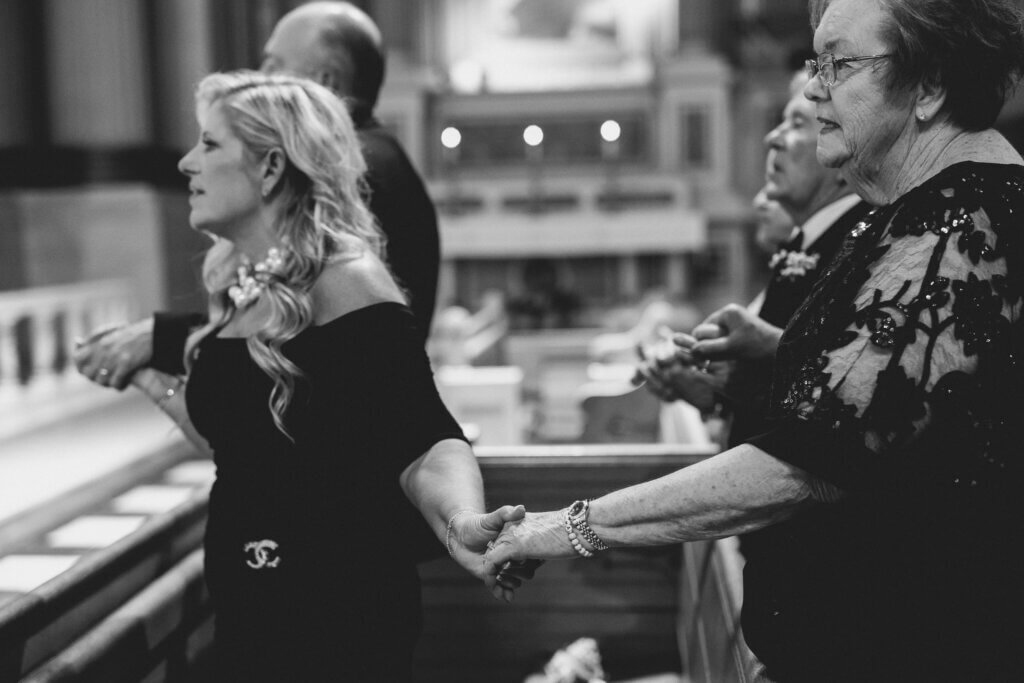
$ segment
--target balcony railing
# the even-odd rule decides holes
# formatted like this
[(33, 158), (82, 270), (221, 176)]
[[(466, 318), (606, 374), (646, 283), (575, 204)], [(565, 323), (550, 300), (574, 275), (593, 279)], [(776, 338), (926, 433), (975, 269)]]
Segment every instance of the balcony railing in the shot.
[(0, 438), (50, 419), (62, 417), (95, 400), (99, 394), (75, 370), (72, 358), (75, 341), (102, 327), (125, 322), (135, 317), (137, 307), (130, 283), (119, 280), (103, 280), (4, 292), (0, 292)]

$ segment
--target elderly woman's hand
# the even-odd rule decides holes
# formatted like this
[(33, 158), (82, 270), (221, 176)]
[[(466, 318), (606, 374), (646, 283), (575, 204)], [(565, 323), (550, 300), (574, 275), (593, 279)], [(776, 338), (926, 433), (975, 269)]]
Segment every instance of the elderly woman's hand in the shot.
[(500, 567), (510, 561), (540, 560), (577, 557), (577, 555), (570, 542), (565, 526), (563, 510), (538, 513), (527, 513), (522, 520), (508, 523), (484, 556), (486, 560), (491, 566)]
[(487, 587), (497, 598), (511, 601), (515, 590), (525, 580), (532, 578), (538, 562), (492, 565), (483, 554), (493, 545), (493, 541), (508, 524), (520, 522), (525, 514), (525, 507), (521, 506), (504, 506), (490, 513), (480, 514), (474, 513), (458, 514), (454, 519), (448, 541), (451, 555), (462, 567), (485, 583)]

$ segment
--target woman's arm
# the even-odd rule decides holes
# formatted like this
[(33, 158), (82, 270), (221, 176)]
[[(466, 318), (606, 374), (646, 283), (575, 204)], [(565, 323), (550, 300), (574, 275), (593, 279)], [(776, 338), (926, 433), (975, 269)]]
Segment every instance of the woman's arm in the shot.
[(212, 450), (207, 442), (196, 430), (189, 419), (185, 403), (185, 395), (186, 383), (184, 379), (149, 368), (141, 368), (134, 373), (131, 383), (150, 399), (158, 407), (169, 416), (182, 431), (187, 439), (204, 455), (212, 457)]
[(407, 496), (422, 512), (428, 523), (440, 540), (445, 541), (448, 520), (457, 512), (464, 510), (480, 513), (484, 510), (482, 477), (475, 457), (467, 443), (457, 439), (446, 439), (437, 443), (429, 450), (409, 465), (400, 475), (400, 483)]
[[(645, 546), (718, 538), (752, 531), (789, 518), (799, 510), (818, 501), (834, 499), (835, 491), (793, 467), (752, 446), (744, 444), (701, 462), (654, 480), (616, 491), (591, 501), (588, 522), (598, 538), (610, 547)], [(565, 510), (526, 515), (521, 523), (508, 525), (486, 557), (493, 566), (509, 560), (566, 558), (577, 556), (565, 527)], [(593, 550), (592, 546), (578, 535), (586, 550)]]
[(502, 579), (503, 585), (498, 585), (495, 578), (498, 570), (487, 563), (483, 557), (489, 542), (496, 538), (507, 523), (521, 520), (526, 512), (521, 506), (505, 506), (489, 514), (485, 514), (482, 476), (474, 454), (467, 443), (458, 439), (445, 439), (435, 444), (423, 455), (410, 464), (400, 475), (400, 483), (405, 494), (419, 509), (441, 542), (445, 544), (450, 555), (469, 572), (484, 581), (496, 596), (509, 601), (512, 589), (520, 582)]

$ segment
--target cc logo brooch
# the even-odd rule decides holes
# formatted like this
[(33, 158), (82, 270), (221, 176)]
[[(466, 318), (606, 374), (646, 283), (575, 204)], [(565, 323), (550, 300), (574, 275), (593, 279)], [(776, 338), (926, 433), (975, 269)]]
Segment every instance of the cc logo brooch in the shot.
[(247, 560), (247, 565), (254, 569), (260, 569), (265, 567), (272, 568), (277, 567), (280, 561), (280, 557), (277, 553), (278, 546), (278, 542), (268, 539), (257, 541), (248, 542), (244, 547), (245, 553), (251, 555), (253, 559)]

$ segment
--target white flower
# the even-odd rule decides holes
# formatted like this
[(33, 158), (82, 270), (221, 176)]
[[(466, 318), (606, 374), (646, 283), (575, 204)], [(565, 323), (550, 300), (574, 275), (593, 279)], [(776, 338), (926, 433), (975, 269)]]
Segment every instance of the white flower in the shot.
[(805, 276), (808, 272), (817, 268), (820, 254), (808, 254), (802, 251), (789, 251), (782, 249), (772, 255), (769, 266), (772, 270), (777, 271), (777, 276), (791, 280)]

